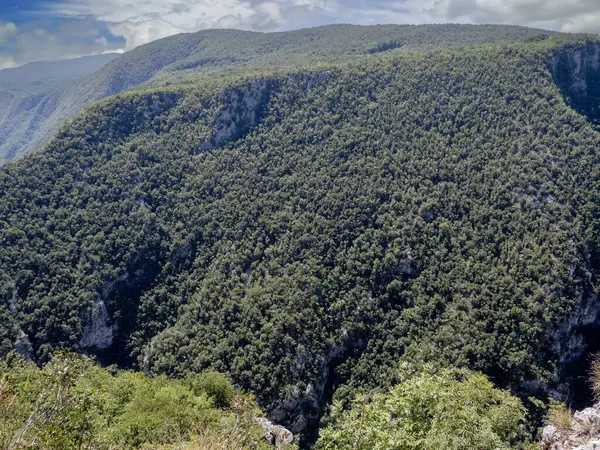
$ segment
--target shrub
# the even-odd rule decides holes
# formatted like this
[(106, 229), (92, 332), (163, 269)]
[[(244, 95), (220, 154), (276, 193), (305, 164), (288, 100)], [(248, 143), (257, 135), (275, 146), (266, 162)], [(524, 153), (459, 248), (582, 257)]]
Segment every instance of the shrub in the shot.
[[(51, 449), (93, 449), (97, 450), (143, 448), (209, 448), (208, 443), (219, 445), (224, 449), (244, 448), (251, 449), (264, 448), (263, 431), (254, 419), (262, 414), (253, 397), (238, 396), (232, 405), (233, 388), (225, 376), (213, 372), (191, 377), (186, 381), (170, 380), (166, 376), (148, 377), (142, 373), (128, 372), (114, 374), (93, 364), (90, 359), (67, 353), (57, 353), (42, 370), (18, 356), (9, 355), (4, 362), (0, 361), (0, 450), (20, 448)], [(225, 412), (214, 407), (232, 406)]]
[(437, 370), (430, 366), (425, 366), (418, 370), (408, 365), (401, 365), (399, 375), (400, 383), (387, 392), (357, 397), (350, 410), (344, 410), (339, 404), (332, 407), (332, 424), (322, 431), (317, 447), (322, 450), (345, 449), (367, 450), (376, 449), (446, 450), (461, 449), (508, 449), (522, 438), (525, 410), (521, 402), (507, 392), (495, 389), (484, 375), (463, 370), (449, 369)]
[(185, 386), (178, 382), (170, 381), (165, 377), (150, 379), (143, 377), (134, 384), (135, 390), (124, 399), (117, 399), (117, 403), (127, 401), (117, 421), (109, 430), (110, 440), (128, 447), (138, 447), (144, 444), (153, 443), (172, 443), (187, 439), (194, 430), (200, 425), (207, 425), (215, 421), (211, 406), (206, 396), (197, 397)]
[(600, 400), (600, 353), (593, 356), (590, 372), (590, 381), (593, 393), (594, 393), (596, 400)]
[(4, 394), (9, 401), (4, 407), (3, 415), (13, 424), (10, 431), (4, 436), (5, 448), (86, 448), (93, 442), (95, 432), (102, 422), (100, 414), (101, 408), (99, 399), (89, 387), (82, 382), (84, 376), (93, 369), (92, 361), (70, 353), (58, 352), (42, 370), (14, 355), (0, 366), (0, 377), (4, 382), (4, 389), (9, 395)]
[(219, 408), (226, 408), (230, 407), (234, 396), (234, 387), (226, 376), (218, 372), (212, 371), (208, 371), (203, 373), (191, 375), (186, 378), (186, 382), (191, 388), (195, 395), (205, 394), (213, 400), (215, 406)]

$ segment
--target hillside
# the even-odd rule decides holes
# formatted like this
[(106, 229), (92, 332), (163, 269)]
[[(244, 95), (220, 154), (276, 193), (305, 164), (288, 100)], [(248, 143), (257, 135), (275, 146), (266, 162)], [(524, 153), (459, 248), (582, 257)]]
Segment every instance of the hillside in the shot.
[(362, 55), (381, 52), (400, 47), (406, 51), (422, 48), (431, 48), (499, 41), (537, 35), (541, 31), (518, 27), (498, 26), (462, 26), (448, 25), (363, 27), (346, 25), (339, 25), (282, 33), (257, 33), (232, 30), (212, 30), (174, 36), (139, 47), (123, 55), (100, 71), (76, 82), (58, 86), (55, 81), (46, 81), (42, 87), (37, 84), (16, 90), (11, 86), (3, 86), (0, 71), (0, 99), (4, 106), (0, 114), (0, 164), (29, 153), (45, 145), (65, 121), (73, 117), (92, 102), (146, 83), (158, 85), (196, 78), (204, 73), (212, 77), (233, 71), (244, 72), (258, 68), (295, 67), (352, 58)]
[(80, 80), (96, 72), (119, 55), (115, 53), (61, 61), (32, 63), (17, 68), (0, 70), (0, 100), (2, 107), (0, 111), (0, 165), (19, 156), (23, 156), (35, 147), (45, 144), (55, 131), (53, 123), (49, 118), (55, 113), (57, 108), (63, 108), (67, 92)]
[[(299, 69), (282, 65), (274, 73), (259, 67), (245, 75), (222, 76), (179, 84), (169, 75), (170, 84), (117, 95), (93, 104), (61, 130), (44, 150), (6, 165), (0, 172), (0, 355), (14, 348), (38, 362), (46, 362), (59, 347), (96, 355), (102, 363), (180, 377), (211, 368), (230, 375), (238, 387), (254, 393), (271, 418), (309, 439), (331, 399), (346, 400), (362, 389), (392, 385), (399, 361), (466, 367), (488, 374), (496, 384), (523, 396), (569, 395), (581, 361), (599, 347), (597, 285), (600, 256), (600, 165), (598, 122), (600, 66), (600, 38), (587, 36), (545, 36), (520, 29), (517, 38), (484, 38), (486, 28), (453, 26), (457, 43), (479, 29), (482, 45), (436, 47), (375, 53), (351, 60), (346, 58)], [(103, 73), (134, 57), (133, 52), (108, 64)]]

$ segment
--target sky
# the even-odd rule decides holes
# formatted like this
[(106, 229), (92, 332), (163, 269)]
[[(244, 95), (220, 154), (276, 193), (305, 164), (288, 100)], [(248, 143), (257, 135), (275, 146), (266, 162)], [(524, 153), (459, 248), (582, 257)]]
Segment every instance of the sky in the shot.
[(128, 51), (140, 45), (175, 34), (213, 28), (233, 28), (267, 32), (288, 30), (335, 23), (373, 24), (394, 23), (492, 23), (522, 25), (568, 32), (583, 32), (600, 33), (600, 0), (167, 0), (0, 0), (0, 69), (18, 66), (29, 62), (65, 59), (97, 54)]

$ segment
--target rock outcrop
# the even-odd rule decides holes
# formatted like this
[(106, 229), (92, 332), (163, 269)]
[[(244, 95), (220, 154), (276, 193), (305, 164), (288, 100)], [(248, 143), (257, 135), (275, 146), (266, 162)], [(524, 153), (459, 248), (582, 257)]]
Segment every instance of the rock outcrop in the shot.
[(79, 344), (81, 348), (102, 350), (106, 349), (112, 345), (118, 331), (118, 324), (110, 324), (110, 318), (106, 306), (105, 301), (112, 293), (118, 283), (126, 281), (130, 276), (127, 272), (116, 279), (105, 284), (102, 291), (101, 295), (97, 298), (86, 312), (86, 316), (84, 319), (84, 329)]
[(594, 405), (594, 406), (575, 413), (570, 428), (560, 429), (552, 425), (547, 426), (543, 429), (541, 450), (600, 450), (600, 402)]
[(285, 448), (286, 444), (291, 444), (294, 440), (294, 435), (290, 431), (283, 427), (278, 425), (273, 424), (272, 422), (265, 418), (257, 418), (256, 421), (263, 429), (265, 433), (264, 434), (265, 439), (269, 444), (273, 445), (278, 449)]
[(600, 95), (598, 84), (600, 77), (600, 43), (591, 42), (584, 46), (574, 46), (568, 47), (559, 52), (551, 59), (550, 72), (571, 106), (581, 114), (585, 115), (592, 123), (600, 124), (600, 109), (599, 105)]

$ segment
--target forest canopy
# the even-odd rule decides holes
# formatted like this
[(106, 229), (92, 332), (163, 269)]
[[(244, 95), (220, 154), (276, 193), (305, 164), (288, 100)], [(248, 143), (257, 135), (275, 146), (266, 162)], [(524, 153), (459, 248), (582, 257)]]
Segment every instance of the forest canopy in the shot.
[(310, 58), (301, 66), (253, 66), (251, 71), (181, 79), (173, 75), (165, 83), (97, 101), (65, 126), (45, 149), (0, 169), (0, 356), (15, 349), (40, 365), (47, 364), (58, 349), (94, 354), (102, 364), (143, 372), (152, 381), (164, 374), (179, 380), (208, 370), (226, 374), (238, 388), (254, 393), (268, 416), (298, 433), (316, 426), (332, 397), (351, 399), (361, 389), (394, 387), (398, 361), (466, 368), (484, 373), (498, 386), (519, 394), (545, 396), (550, 388), (568, 396), (573, 366), (596, 341), (586, 328), (596, 326), (600, 184), (597, 119), (600, 41), (592, 37), (493, 32), (486, 41), (484, 28), (444, 27), (461, 45), (411, 47), (407, 44), (375, 52), (371, 44), (356, 59)]

